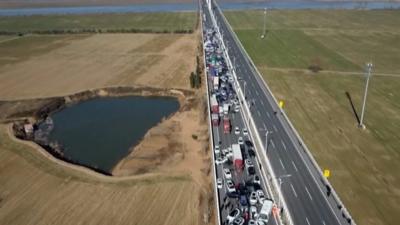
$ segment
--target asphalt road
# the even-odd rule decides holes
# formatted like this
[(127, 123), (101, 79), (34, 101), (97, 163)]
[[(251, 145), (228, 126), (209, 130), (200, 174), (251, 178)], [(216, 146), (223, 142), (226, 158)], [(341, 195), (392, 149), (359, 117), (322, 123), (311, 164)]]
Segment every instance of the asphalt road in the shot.
[[(327, 191), (324, 185), (318, 176), (316, 170), (311, 165), (311, 163), (305, 154), (301, 152), (299, 144), (294, 135), (288, 131), (288, 125), (284, 123), (282, 116), (276, 104), (258, 75), (249, 62), (245, 55), (241, 52), (240, 47), (235, 41), (233, 34), (229, 29), (219, 10), (215, 9), (216, 5), (213, 5), (213, 11), (224, 39), (225, 44), (228, 48), (229, 56), (234, 64), (237, 76), (241, 79), (241, 88), (245, 91), (245, 95), (250, 107), (253, 118), (257, 126), (260, 137), (264, 138), (267, 130), (270, 132), (268, 136), (268, 148), (267, 155), (277, 178), (281, 184), (281, 190), (288, 208), (283, 210), (288, 210), (293, 220), (294, 224), (305, 225), (326, 225), (349, 224), (342, 216), (340, 210), (338, 210), (333, 199), (327, 196)], [(232, 141), (229, 137), (228, 141)]]
[[(232, 128), (232, 132), (228, 134), (224, 134), (223, 125), (222, 120), (218, 126), (212, 126), (214, 142), (219, 145), (221, 150), (230, 147), (234, 144), (238, 143), (239, 136), (243, 137), (245, 141), (247, 140), (252, 141), (251, 137), (244, 135), (242, 131), (245, 126), (241, 112), (234, 113), (232, 108), (228, 115), (230, 119)], [(224, 179), (224, 184), (222, 188), (218, 190), (218, 195), (220, 204), (219, 207), (221, 218), (221, 224), (226, 224), (225, 222), (228, 214), (231, 209), (236, 208), (239, 204), (237, 198), (229, 198), (226, 194), (225, 181), (223, 173), (223, 168), (228, 168), (231, 170), (233, 177), (233, 181), (235, 184), (240, 183), (244, 183), (245, 181), (252, 180), (254, 176), (248, 175), (245, 172), (238, 174), (234, 169), (232, 164), (228, 163), (225, 163), (221, 165), (216, 165), (216, 177)], [(263, 178), (260, 173), (258, 161), (255, 157), (250, 156), (249, 158), (254, 165), (255, 170), (255, 174), (259, 176), (261, 180), (261, 188), (264, 193), (266, 198), (270, 199), (271, 194), (270, 194), (265, 186), (266, 182)], [(208, 29), (213, 27), (210, 16), (207, 11), (203, 11), (206, 18), (203, 22), (203, 28), (205, 32)], [(277, 224), (274, 218), (272, 216), (267, 225), (273, 225)], [(239, 135), (236, 135), (233, 131), (235, 127), (239, 127), (241, 131)], [(209, 83), (208, 91), (210, 92), (214, 89), (211, 83)], [(256, 209), (260, 210), (261, 206), (262, 205), (258, 204)], [(246, 153), (249, 148), (245, 148)]]

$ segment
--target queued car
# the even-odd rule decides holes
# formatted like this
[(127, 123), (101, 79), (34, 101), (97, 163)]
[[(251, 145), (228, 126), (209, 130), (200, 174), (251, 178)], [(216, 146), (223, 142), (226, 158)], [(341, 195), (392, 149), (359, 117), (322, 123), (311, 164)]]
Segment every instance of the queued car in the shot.
[(265, 200), (265, 196), (263, 191), (262, 190), (258, 190), (256, 191), (257, 195), (258, 201), (260, 204), (264, 204), (263, 203)]
[(214, 150), (216, 155), (219, 155), (220, 153), (220, 149), (219, 145), (215, 145)]
[(225, 179), (228, 179), (226, 180), (231, 179), (232, 179), (232, 175), (230, 169), (229, 168), (225, 168), (224, 167), (223, 172)]
[(236, 192), (236, 190), (234, 184), (232, 180), (226, 180), (226, 185), (227, 191), (231, 193)]
[(236, 208), (231, 211), (229, 213), (227, 217), (227, 220), (229, 224), (232, 223), (235, 219), (239, 217), (241, 213), (240, 209)]
[(255, 175), (253, 181), (253, 183), (260, 185), (261, 185), (261, 181), (258, 175)]
[(235, 219), (234, 220), (231, 224), (232, 225), (243, 225), (245, 221), (244, 218), (240, 217), (239, 217)]
[(227, 163), (227, 158), (225, 157), (220, 157), (222, 156), (218, 157), (215, 161), (215, 162), (217, 165), (224, 164), (226, 161)]
[(258, 201), (257, 194), (254, 190), (253, 192), (251, 192), (249, 199), (250, 205), (256, 205)]
[(240, 136), (238, 139), (238, 143), (239, 145), (243, 145), (244, 143), (243, 138)]
[(256, 219), (258, 218), (258, 214), (256, 206), (251, 206), (250, 209), (250, 215), (251, 219), (255, 220)]
[(246, 207), (248, 204), (247, 198), (245, 194), (241, 194), (239, 198), (239, 202), (241, 206)]
[(220, 189), (223, 187), (223, 180), (221, 178), (217, 178), (217, 188)]
[(243, 135), (248, 136), (248, 132), (247, 128), (244, 128), (242, 132), (243, 132)]
[(239, 127), (236, 126), (235, 129), (234, 133), (237, 135), (241, 134), (240, 133), (240, 131)]

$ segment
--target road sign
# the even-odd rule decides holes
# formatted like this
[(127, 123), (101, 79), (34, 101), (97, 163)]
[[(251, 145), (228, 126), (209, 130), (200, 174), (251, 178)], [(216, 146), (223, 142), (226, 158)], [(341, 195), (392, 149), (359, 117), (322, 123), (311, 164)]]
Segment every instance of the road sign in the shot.
[(279, 100), (279, 107), (282, 108), (283, 108), (284, 104), (285, 103), (281, 100), (280, 102)]
[(325, 176), (323, 177), (329, 178), (330, 176), (330, 170), (325, 169), (323, 175)]

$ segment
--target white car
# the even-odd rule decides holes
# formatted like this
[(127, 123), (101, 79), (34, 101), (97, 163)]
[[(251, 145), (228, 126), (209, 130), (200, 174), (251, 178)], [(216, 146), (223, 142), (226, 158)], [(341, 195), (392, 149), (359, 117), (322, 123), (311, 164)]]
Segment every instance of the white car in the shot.
[(236, 126), (235, 129), (234, 133), (237, 135), (241, 134), (240, 133), (240, 131), (239, 127)]
[[(254, 221), (257, 217), (258, 219), (258, 214), (256, 206), (251, 206), (250, 209), (250, 219), (251, 217)], [(256, 222), (255, 220), (254, 222)]]
[(220, 149), (219, 145), (216, 145), (214, 148), (215, 154), (218, 155), (220, 154)]
[(226, 180), (226, 185), (227, 191), (231, 193), (236, 191), (234, 184), (232, 180)]
[(238, 143), (239, 145), (243, 145), (244, 143), (243, 138), (240, 136), (238, 139)]
[(244, 218), (240, 217), (237, 217), (232, 223), (232, 225), (243, 225), (245, 221)]
[(249, 199), (250, 205), (254, 205), (257, 204), (258, 201), (257, 194), (254, 190), (253, 192), (251, 192)]
[(247, 128), (244, 128), (243, 131), (243, 135), (248, 136), (248, 132)]
[(226, 155), (227, 158), (232, 158), (233, 156), (233, 152), (232, 147), (228, 147), (227, 149), (228, 153)]
[(237, 114), (240, 110), (240, 106), (238, 105), (236, 105), (234, 110)]
[(229, 152), (228, 148), (225, 148), (221, 150), (222, 154), (226, 156), (227, 154), (228, 156)]
[(265, 200), (265, 196), (262, 190), (257, 190), (256, 194), (257, 193), (258, 202), (261, 204), (263, 204), (264, 200)]
[(229, 224), (233, 222), (236, 218), (240, 216), (241, 212), (238, 208), (236, 208), (231, 211), (229, 213), (227, 217), (227, 220)]
[(218, 157), (215, 162), (217, 165), (223, 164), (223, 163), (227, 162), (227, 158), (225, 157)]
[(220, 189), (222, 188), (223, 184), (223, 182), (221, 178), (217, 178), (217, 188)]
[(251, 160), (250, 159), (246, 159), (245, 162), (246, 169), (247, 168), (251, 166), (253, 166), (253, 164)]
[(230, 169), (226, 168), (224, 168), (223, 171), (225, 179), (228, 179), (226, 180), (231, 179), (232, 179), (232, 175)]
[(249, 220), (247, 225), (257, 225), (255, 220), (251, 219)]

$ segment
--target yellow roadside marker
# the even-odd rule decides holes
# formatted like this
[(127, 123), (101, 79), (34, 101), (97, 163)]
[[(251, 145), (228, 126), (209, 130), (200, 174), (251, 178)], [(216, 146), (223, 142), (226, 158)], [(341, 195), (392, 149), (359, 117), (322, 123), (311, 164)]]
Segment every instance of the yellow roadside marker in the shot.
[(280, 102), (279, 100), (279, 107), (282, 108), (283, 108), (284, 104), (285, 103), (281, 100)]
[(326, 169), (325, 168), (323, 175), (325, 176), (323, 177), (329, 178), (330, 176), (330, 170)]

